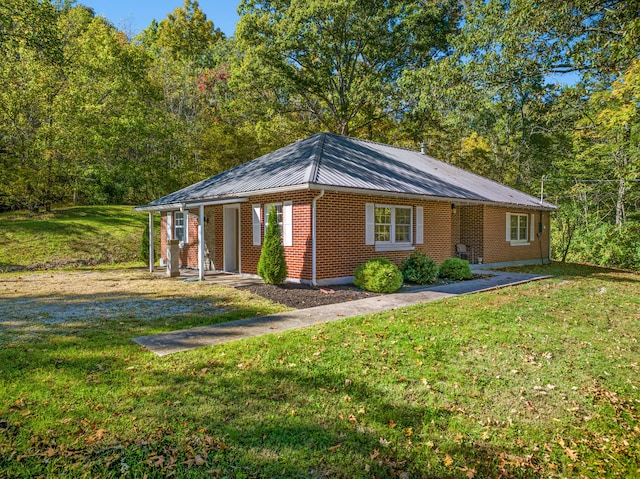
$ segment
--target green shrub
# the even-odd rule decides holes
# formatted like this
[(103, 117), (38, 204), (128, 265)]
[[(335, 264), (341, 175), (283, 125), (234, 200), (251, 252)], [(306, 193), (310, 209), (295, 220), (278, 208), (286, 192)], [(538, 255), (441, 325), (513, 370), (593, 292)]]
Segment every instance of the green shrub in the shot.
[(438, 274), (438, 267), (434, 260), (430, 258), (422, 252), (416, 250), (408, 257), (404, 261), (400, 267), (404, 280), (419, 284), (427, 284), (435, 282)]
[(454, 280), (460, 280), (471, 279), (473, 275), (468, 261), (458, 258), (449, 258), (442, 263), (439, 269), (439, 277)]
[(362, 265), (355, 271), (354, 278), (354, 284), (361, 289), (379, 293), (392, 293), (398, 290), (403, 284), (403, 278), (402, 274), (397, 266), (389, 260), (382, 258), (376, 258), (368, 261)]
[(268, 223), (260, 256), (257, 268), (258, 274), (265, 283), (272, 284), (281, 284), (286, 279), (287, 273), (287, 267), (280, 226), (278, 223), (276, 207), (272, 206), (268, 214)]

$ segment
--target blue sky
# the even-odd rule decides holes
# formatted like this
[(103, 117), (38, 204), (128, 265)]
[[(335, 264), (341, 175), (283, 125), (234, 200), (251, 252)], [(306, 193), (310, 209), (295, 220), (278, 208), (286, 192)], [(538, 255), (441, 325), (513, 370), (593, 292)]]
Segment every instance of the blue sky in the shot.
[[(183, 5), (183, 0), (80, 0), (76, 3), (92, 7), (96, 14), (104, 16), (114, 25), (128, 34), (133, 35), (146, 28), (153, 19), (160, 21), (175, 9)], [(237, 7), (241, 0), (199, 0), (199, 5), (209, 19), (228, 36), (234, 35), (235, 24), (238, 20)]]

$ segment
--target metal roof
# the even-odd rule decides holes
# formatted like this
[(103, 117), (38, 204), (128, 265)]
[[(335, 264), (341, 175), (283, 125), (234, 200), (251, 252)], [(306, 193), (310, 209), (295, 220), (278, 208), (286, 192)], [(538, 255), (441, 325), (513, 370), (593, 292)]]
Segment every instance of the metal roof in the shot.
[(213, 202), (236, 196), (245, 197), (253, 192), (262, 192), (266, 190), (308, 188), (319, 189), (323, 187), (386, 194), (413, 195), (456, 201), (476, 203), (498, 203), (538, 209), (555, 209), (554, 205), (514, 189), (415, 151), (383, 144), (325, 133), (319, 133), (158, 199), (138, 209), (143, 210), (153, 210), (177, 204), (187, 205), (194, 203)]

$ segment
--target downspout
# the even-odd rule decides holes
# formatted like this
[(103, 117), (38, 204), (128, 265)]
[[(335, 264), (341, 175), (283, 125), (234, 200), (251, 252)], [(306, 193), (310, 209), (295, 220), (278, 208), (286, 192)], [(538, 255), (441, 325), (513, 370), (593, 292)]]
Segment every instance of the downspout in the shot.
[(316, 272), (317, 267), (316, 254), (316, 201), (323, 197), (326, 191), (323, 188), (320, 193), (312, 199), (312, 285), (317, 287)]

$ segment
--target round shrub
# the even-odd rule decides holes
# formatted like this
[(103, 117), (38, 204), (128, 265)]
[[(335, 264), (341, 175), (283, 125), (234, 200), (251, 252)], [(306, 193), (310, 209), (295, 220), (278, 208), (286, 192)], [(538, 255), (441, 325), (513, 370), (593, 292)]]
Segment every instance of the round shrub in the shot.
[(418, 284), (427, 284), (435, 282), (438, 274), (438, 267), (434, 260), (423, 253), (416, 250), (408, 257), (404, 261), (400, 267), (404, 280)]
[(458, 258), (449, 258), (442, 263), (439, 269), (439, 277), (454, 280), (462, 280), (471, 279), (473, 275), (468, 261)]
[(354, 284), (358, 287), (362, 289), (378, 293), (392, 293), (398, 290), (403, 284), (403, 278), (402, 274), (397, 266), (389, 260), (382, 258), (376, 258), (367, 261), (356, 270), (354, 276)]

